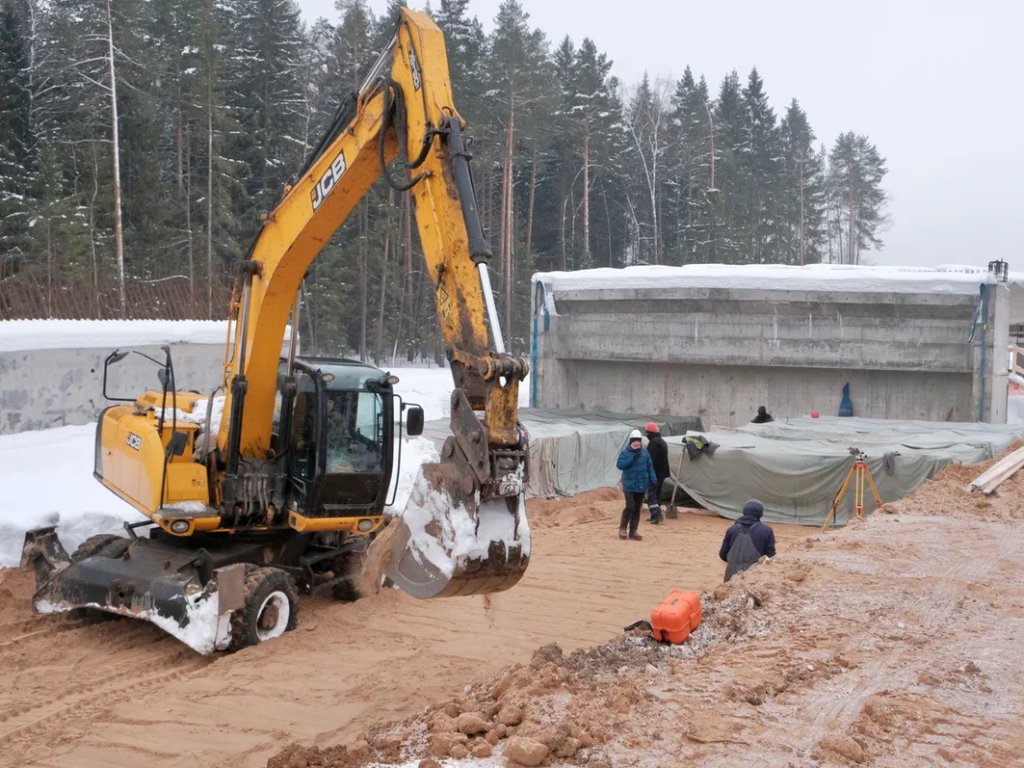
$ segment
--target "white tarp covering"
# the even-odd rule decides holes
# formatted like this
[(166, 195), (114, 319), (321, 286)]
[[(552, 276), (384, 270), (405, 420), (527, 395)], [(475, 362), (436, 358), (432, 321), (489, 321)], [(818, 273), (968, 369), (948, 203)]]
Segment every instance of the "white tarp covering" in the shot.
[[(857, 447), (867, 455), (866, 464), (884, 502), (895, 501), (905, 496), (950, 463), (974, 464), (992, 458), (1017, 439), (1024, 438), (1024, 425), (879, 420), (856, 418), (825, 417), (818, 419), (802, 418), (731, 429), (717, 427), (702, 434), (720, 446), (713, 455), (700, 455), (695, 460), (683, 459), (680, 487), (704, 507), (732, 520), (739, 517), (745, 500), (758, 499), (765, 505), (764, 521), (821, 526), (855, 459), (848, 449)], [(837, 512), (838, 524), (844, 524), (854, 513), (854, 490), (852, 482)], [(670, 465), (675, 475), (682, 449), (682, 437), (668, 438)], [(896, 451), (892, 474), (886, 473), (884, 455)], [(865, 508), (871, 511), (876, 505), (868, 489)]]

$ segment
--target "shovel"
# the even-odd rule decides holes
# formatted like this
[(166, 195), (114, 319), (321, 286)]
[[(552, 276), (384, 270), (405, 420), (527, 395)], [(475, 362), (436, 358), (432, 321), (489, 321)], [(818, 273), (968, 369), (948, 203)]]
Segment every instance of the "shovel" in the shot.
[(678, 508), (675, 502), (680, 481), (681, 467), (686, 454), (686, 450), (685, 443), (681, 445), (682, 450), (678, 464), (671, 500), (666, 512), (667, 519), (678, 519)]

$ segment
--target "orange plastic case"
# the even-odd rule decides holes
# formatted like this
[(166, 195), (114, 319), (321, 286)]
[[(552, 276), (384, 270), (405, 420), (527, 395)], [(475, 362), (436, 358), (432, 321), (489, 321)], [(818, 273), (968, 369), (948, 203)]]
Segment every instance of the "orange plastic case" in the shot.
[(693, 592), (685, 592), (681, 590), (674, 590), (651, 613), (651, 623), (653, 635), (656, 640), (679, 644), (683, 643), (692, 631), (702, 623), (702, 611), (699, 595)]

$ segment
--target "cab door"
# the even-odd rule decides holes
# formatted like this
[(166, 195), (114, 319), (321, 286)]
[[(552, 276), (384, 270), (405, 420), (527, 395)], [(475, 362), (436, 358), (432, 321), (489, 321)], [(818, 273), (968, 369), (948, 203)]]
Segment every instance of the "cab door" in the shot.
[(315, 508), (316, 479), (319, 473), (318, 459), (320, 448), (321, 399), (315, 377), (300, 370), (295, 370), (296, 390), (292, 403), (288, 439), (288, 468), (289, 482), (288, 507), (304, 514)]

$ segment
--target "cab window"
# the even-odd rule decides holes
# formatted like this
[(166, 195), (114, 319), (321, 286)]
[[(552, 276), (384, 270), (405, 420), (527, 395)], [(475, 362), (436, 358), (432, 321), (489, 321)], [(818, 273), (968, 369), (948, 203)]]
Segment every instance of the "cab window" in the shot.
[(383, 472), (381, 444), (382, 440), (382, 403), (379, 395), (373, 393), (346, 391), (327, 391), (326, 396), (326, 419), (325, 428), (326, 450), (326, 473), (331, 474), (348, 473), (367, 474)]

